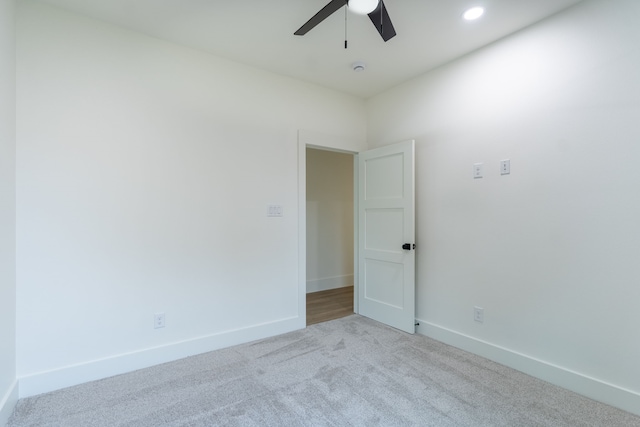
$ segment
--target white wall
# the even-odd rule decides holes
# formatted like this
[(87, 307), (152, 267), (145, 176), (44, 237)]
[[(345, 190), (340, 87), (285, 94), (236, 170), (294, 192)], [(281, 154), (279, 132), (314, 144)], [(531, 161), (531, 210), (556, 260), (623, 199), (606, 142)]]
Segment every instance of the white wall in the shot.
[[(17, 174), (18, 214), (18, 370), (21, 397), (237, 343), (304, 327), (304, 308), (299, 305), (305, 284), (298, 281), (298, 129), (338, 135), (354, 143), (341, 148), (355, 149), (366, 141), (364, 101), (284, 77), (278, 76), (84, 18), (36, 2), (22, 1), (19, 8), (18, 35), (18, 149)], [(267, 218), (267, 204), (283, 204), (284, 218)], [(166, 328), (153, 330), (153, 313), (166, 313)]]
[(354, 264), (353, 245), (354, 241), (353, 184), (353, 164), (354, 158), (351, 154), (308, 148), (306, 159), (307, 183), (306, 181), (307, 217), (306, 237), (307, 241), (306, 263), (307, 275), (307, 293), (339, 288), (353, 285), (353, 268)]
[(15, 253), (15, 161), (16, 157), (15, 102), (15, 0), (0, 0), (0, 425), (4, 425), (11, 413), (17, 399), (18, 391), (16, 379), (16, 306)]
[[(590, 0), (506, 39), (368, 101), (368, 133), (372, 147), (412, 138), (417, 139), (417, 310), (421, 332), (484, 355), (540, 377), (636, 413), (640, 413), (640, 341), (638, 337), (640, 289), (640, 201), (638, 160), (640, 156), (640, 25), (640, 2), (633, 0)], [(472, 180), (472, 163), (484, 162), (485, 178)], [(499, 176), (499, 160), (511, 159), (511, 175)], [(473, 306), (485, 308), (484, 324), (473, 322)]]

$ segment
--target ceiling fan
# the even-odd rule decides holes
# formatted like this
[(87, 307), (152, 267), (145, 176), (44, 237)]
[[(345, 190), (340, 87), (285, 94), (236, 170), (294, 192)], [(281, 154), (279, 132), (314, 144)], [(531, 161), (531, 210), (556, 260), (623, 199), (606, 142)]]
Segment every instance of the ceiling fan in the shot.
[(371, 21), (385, 42), (394, 37), (396, 33), (385, 6), (383, 0), (331, 0), (328, 4), (297, 30), (294, 34), (302, 36), (319, 24), (335, 12), (346, 5), (357, 13), (368, 14)]

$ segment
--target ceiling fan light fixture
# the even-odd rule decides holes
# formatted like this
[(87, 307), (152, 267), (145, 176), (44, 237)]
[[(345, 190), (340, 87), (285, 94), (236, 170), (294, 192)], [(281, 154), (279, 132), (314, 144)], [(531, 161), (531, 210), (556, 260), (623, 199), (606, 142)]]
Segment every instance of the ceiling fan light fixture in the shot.
[(469, 9), (464, 12), (463, 17), (466, 20), (475, 20), (481, 17), (484, 13), (484, 8), (480, 7), (474, 7)]
[(365, 15), (370, 13), (374, 11), (378, 6), (380, 0), (349, 0), (348, 5), (349, 9), (355, 13)]

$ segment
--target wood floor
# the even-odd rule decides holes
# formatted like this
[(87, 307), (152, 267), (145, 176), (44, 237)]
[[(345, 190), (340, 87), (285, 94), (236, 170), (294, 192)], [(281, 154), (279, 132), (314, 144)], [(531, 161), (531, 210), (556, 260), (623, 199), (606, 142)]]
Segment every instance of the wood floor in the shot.
[(353, 286), (311, 293), (307, 294), (306, 300), (307, 312), (307, 325), (315, 324), (348, 316), (354, 313), (353, 300)]

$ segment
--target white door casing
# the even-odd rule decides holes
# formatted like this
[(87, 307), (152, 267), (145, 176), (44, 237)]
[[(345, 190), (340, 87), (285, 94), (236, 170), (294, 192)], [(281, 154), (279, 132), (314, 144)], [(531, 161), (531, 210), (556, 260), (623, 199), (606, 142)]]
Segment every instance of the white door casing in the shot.
[[(412, 140), (359, 153), (358, 160), (358, 313), (409, 333), (415, 333), (415, 199), (414, 195), (415, 181), (414, 150), (415, 142)], [(403, 249), (404, 244), (409, 244), (409, 249)]]

